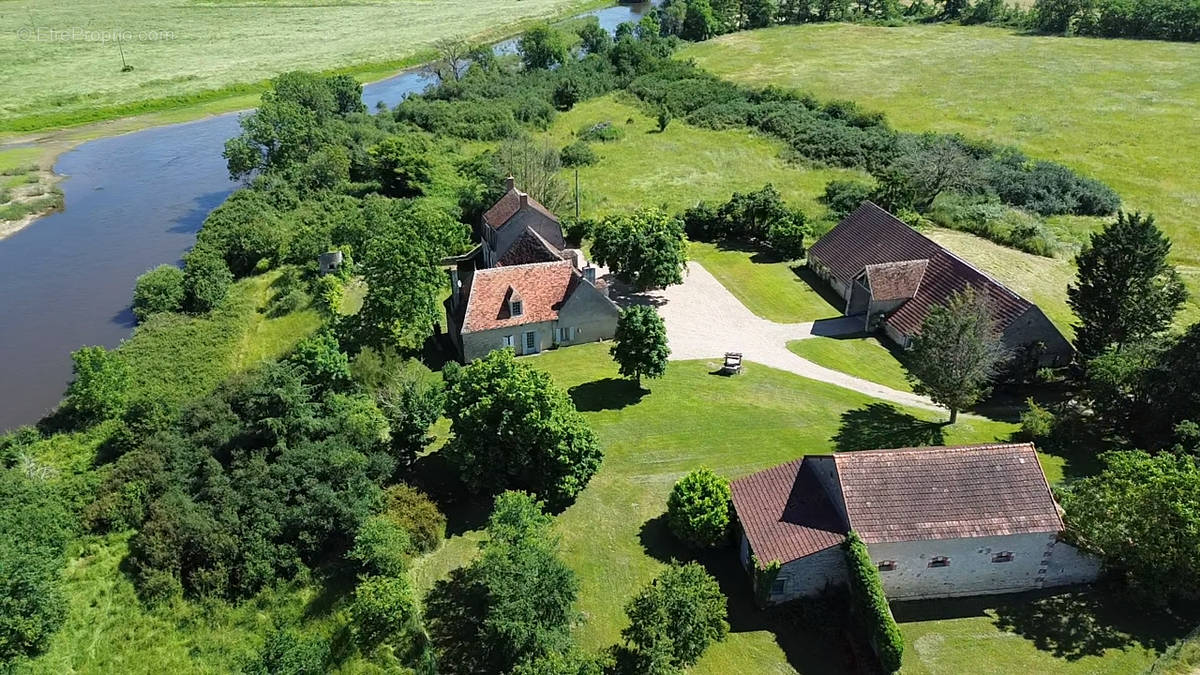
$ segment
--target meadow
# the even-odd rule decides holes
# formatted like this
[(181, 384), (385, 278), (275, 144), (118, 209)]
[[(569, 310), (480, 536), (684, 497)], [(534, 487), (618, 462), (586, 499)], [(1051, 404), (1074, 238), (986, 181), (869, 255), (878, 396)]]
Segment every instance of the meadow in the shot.
[[(719, 75), (755, 87), (771, 84), (812, 92), (819, 97), (850, 100), (883, 113), (900, 130), (949, 132), (1014, 145), (1034, 157), (1055, 160), (1109, 184), (1123, 197), (1125, 209), (1151, 212), (1175, 243), (1173, 257), (1188, 279), (1194, 295), (1200, 288), (1200, 229), (1195, 228), (1195, 213), (1200, 204), (1200, 143), (1195, 112), (1200, 103), (1200, 45), (1137, 40), (1069, 39), (1018, 34), (1006, 29), (937, 24), (891, 28), (842, 24), (787, 26), (738, 33), (686, 47), (678, 54)], [(1050, 223), (1064, 238), (1079, 241), (1100, 223), (1096, 219), (1058, 218)]]
[[(479, 40), (501, 38), (532, 20), (556, 17), (608, 4), (605, 0), (504, 0), (492, 3), (469, 0), (355, 0), (333, 3), (310, 0), (119, 0), (83, 0), (55, 3), (32, 0), (10, 0), (0, 4), (0, 108), (0, 131), (29, 131), (203, 103), (231, 97), (253, 103), (264, 82), (280, 72), (300, 69), (321, 71), (340, 70), (375, 79), (422, 60), (438, 38), (457, 36)], [(123, 62), (133, 69), (123, 73)]]

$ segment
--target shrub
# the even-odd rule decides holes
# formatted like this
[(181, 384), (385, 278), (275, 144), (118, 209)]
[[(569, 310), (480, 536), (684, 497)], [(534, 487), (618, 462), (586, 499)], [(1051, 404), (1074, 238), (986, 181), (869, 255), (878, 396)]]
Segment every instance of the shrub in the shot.
[(132, 372), (122, 356), (118, 353), (99, 346), (82, 347), (72, 354), (74, 378), (66, 390), (66, 406), (91, 421), (99, 421), (119, 416), (125, 411), (132, 378)]
[(581, 244), (584, 240), (592, 237), (596, 226), (595, 221), (585, 218), (577, 219), (573, 217), (563, 218), (564, 235), (567, 241), (576, 245)]
[(132, 309), (139, 322), (144, 321), (154, 313), (165, 312), (175, 312), (181, 309), (184, 298), (184, 272), (174, 265), (162, 265), (141, 275), (136, 281), (133, 299)]
[(621, 632), (626, 644), (624, 653), (618, 658), (637, 673), (670, 672), (695, 665), (711, 642), (723, 642), (728, 632), (726, 599), (715, 580), (698, 563), (672, 564), (630, 600), (625, 609), (631, 624)]
[(303, 633), (295, 629), (281, 629), (271, 634), (257, 656), (256, 661), (242, 671), (247, 675), (317, 675), (327, 672), (326, 665), (330, 656), (330, 646), (328, 641), (321, 636)]
[(843, 546), (845, 552), (848, 571), (850, 591), (856, 614), (865, 625), (868, 638), (880, 660), (882, 666), (886, 672), (893, 673), (900, 670), (904, 644), (902, 636), (891, 612), (877, 568), (871, 559), (866, 546), (856, 532), (850, 531)]
[(804, 257), (806, 252), (805, 241), (809, 231), (802, 212), (793, 212), (789, 217), (778, 219), (770, 225), (767, 238), (768, 243), (773, 250), (786, 260), (796, 260)]
[(184, 256), (184, 276), (183, 283), (185, 294), (185, 307), (190, 311), (200, 313), (212, 310), (224, 299), (233, 281), (233, 276), (223, 258), (212, 250), (198, 246)]
[(436, 550), (444, 539), (446, 531), (446, 518), (428, 496), (416, 488), (400, 483), (387, 488), (384, 495), (384, 514), (406, 532), (412, 545), (417, 552), (427, 553)]
[(570, 167), (588, 166), (596, 163), (599, 159), (597, 155), (587, 142), (578, 140), (569, 144), (562, 149), (560, 153), (560, 159), (563, 166)]
[(1021, 433), (1023, 437), (1031, 441), (1037, 441), (1047, 438), (1053, 433), (1055, 422), (1055, 416), (1050, 410), (1038, 404), (1030, 397), (1026, 402), (1027, 408), (1021, 415), (1020, 419)]
[(413, 550), (413, 544), (407, 532), (392, 518), (387, 515), (376, 515), (366, 520), (355, 537), (355, 542), (347, 557), (357, 562), (363, 576), (403, 576), (407, 570), (409, 557)]
[(703, 467), (689, 473), (676, 482), (668, 499), (668, 523), (675, 536), (692, 546), (702, 548), (718, 546), (727, 542), (732, 518), (732, 496), (728, 480)]
[(275, 318), (284, 316), (293, 313), (302, 309), (310, 303), (311, 299), (303, 290), (294, 289), (274, 297), (267, 310), (268, 316)]
[(621, 139), (624, 135), (624, 130), (609, 121), (603, 122), (583, 127), (577, 134), (578, 139), (587, 142), (598, 142), (613, 141)]
[(416, 616), (416, 603), (406, 576), (366, 577), (356, 586), (354, 599), (349, 608), (355, 640), (361, 649), (368, 651), (382, 644), (395, 641), (411, 628)]

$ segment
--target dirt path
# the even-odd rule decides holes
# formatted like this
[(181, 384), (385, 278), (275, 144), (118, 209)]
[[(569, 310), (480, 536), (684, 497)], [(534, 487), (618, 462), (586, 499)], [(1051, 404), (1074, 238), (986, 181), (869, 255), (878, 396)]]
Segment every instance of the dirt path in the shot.
[(818, 365), (789, 351), (786, 346), (789, 341), (820, 336), (850, 335), (863, 331), (860, 318), (843, 317), (804, 323), (782, 324), (769, 321), (752, 313), (699, 263), (690, 260), (683, 284), (633, 297), (631, 301), (655, 304), (666, 325), (673, 360), (720, 359), (729, 351), (742, 352), (745, 360), (784, 370), (805, 377), (829, 383), (901, 405), (946, 412), (923, 396), (897, 390)]

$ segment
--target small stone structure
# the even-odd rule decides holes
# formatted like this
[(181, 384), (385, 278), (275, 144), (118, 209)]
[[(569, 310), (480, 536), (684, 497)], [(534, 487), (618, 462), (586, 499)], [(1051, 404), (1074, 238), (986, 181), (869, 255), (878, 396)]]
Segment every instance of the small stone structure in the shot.
[(340, 251), (332, 251), (318, 255), (319, 273), (322, 275), (336, 273), (340, 268), (344, 260), (344, 254)]

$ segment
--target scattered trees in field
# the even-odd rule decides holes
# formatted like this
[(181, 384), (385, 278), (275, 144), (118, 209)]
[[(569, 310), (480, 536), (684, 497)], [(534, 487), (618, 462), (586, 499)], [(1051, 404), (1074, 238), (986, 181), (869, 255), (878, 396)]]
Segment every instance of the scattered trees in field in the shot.
[(727, 543), (733, 518), (732, 495), (729, 480), (704, 467), (687, 474), (675, 483), (668, 500), (667, 522), (675, 536), (693, 547), (702, 548), (714, 547)]
[(1070, 541), (1102, 558), (1108, 568), (1126, 576), (1133, 586), (1162, 603), (1176, 595), (1191, 595), (1200, 581), (1200, 563), (1195, 552), (1200, 546), (1200, 471), (1195, 456), (1164, 453), (1153, 456), (1138, 450), (1103, 454), (1105, 469), (1099, 474), (1072, 482), (1060, 495), (1065, 513), (1064, 519)]
[(643, 208), (631, 214), (611, 216), (602, 221), (595, 229), (592, 253), (596, 260), (610, 269), (616, 277), (640, 291), (682, 283), (687, 257), (683, 223), (678, 218), (672, 217), (657, 208)]
[(449, 384), (446, 400), (446, 414), (451, 420), (451, 438), (442, 452), (458, 470), (465, 483), (473, 490), (493, 492), (508, 489), (526, 489), (555, 506), (569, 504), (586, 485), (599, 467), (602, 452), (595, 436), (566, 393), (553, 382), (549, 375), (524, 362), (518, 362), (510, 350), (497, 350), (461, 369)]
[(1079, 319), (1076, 329), (1076, 346), (1085, 358), (1096, 357), (1109, 348), (1121, 349), (1133, 343), (1154, 337), (1168, 328), (1187, 297), (1187, 292), (1176, 269), (1166, 261), (1171, 247), (1170, 241), (1154, 223), (1153, 217), (1121, 212), (1116, 221), (1091, 236), (1088, 246), (1077, 257), (1077, 282), (1068, 288), (1068, 303)]
[(698, 563), (671, 564), (653, 582), (642, 589), (625, 607), (631, 624), (621, 632), (626, 644), (615, 650), (617, 671), (621, 673), (676, 673), (695, 664), (712, 643), (723, 641), (728, 633), (726, 599), (715, 580)]
[(640, 389), (642, 377), (661, 378), (666, 372), (668, 357), (670, 353), (665, 326), (657, 311), (653, 307), (644, 305), (635, 305), (622, 310), (619, 317), (610, 352), (619, 367), (619, 373), (624, 377), (633, 377)]
[(914, 336), (906, 364), (907, 374), (915, 392), (929, 396), (933, 402), (950, 410), (949, 424), (956, 423), (959, 410), (966, 409), (989, 394), (991, 382), (1007, 354), (992, 320), (986, 297), (979, 295), (971, 286), (962, 291), (952, 294), (944, 305), (932, 307), (918, 334)]
[(139, 276), (136, 282), (132, 305), (132, 309), (139, 322), (143, 322), (154, 314), (162, 312), (178, 312), (182, 307), (184, 296), (184, 278), (183, 271), (174, 265), (162, 265)]

